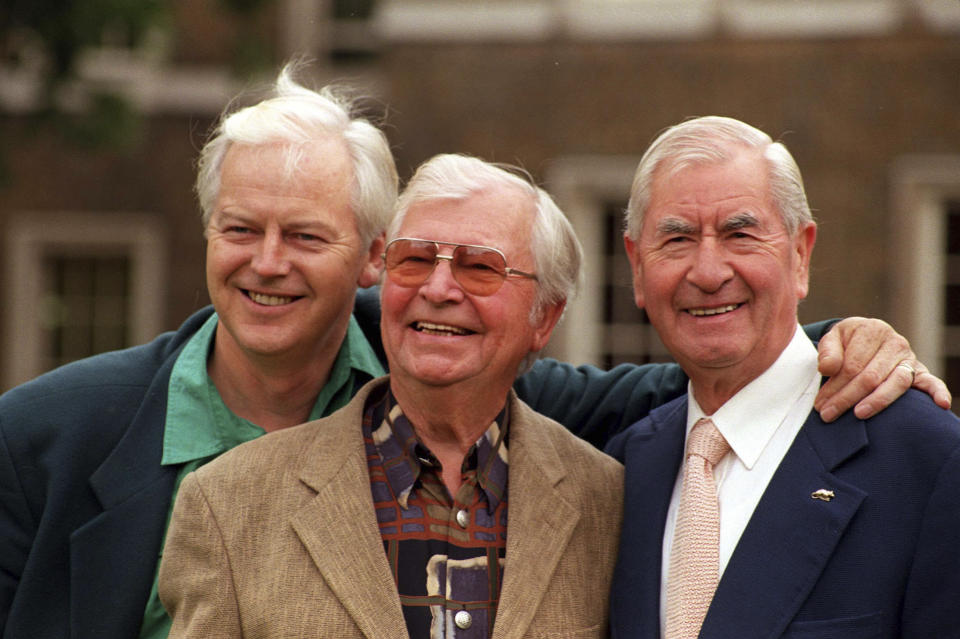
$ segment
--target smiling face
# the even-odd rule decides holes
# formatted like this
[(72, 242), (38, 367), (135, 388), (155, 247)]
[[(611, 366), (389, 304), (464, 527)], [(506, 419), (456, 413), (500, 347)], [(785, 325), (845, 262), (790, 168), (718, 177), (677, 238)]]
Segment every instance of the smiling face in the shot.
[(357, 285), (368, 286), (377, 282), (382, 240), (368, 248), (363, 246), (351, 208), (352, 170), (345, 146), (336, 138), (310, 144), (292, 177), (284, 174), (285, 153), (282, 145), (251, 146), (234, 144), (227, 153), (221, 170), (221, 185), (207, 229), (207, 285), (220, 322), (215, 351), (252, 356), (295, 356), (311, 362), (321, 353), (337, 352), (348, 322)]
[[(496, 292), (488, 296), (478, 296), (467, 293), (452, 275), (449, 260), (441, 260), (423, 284), (410, 288), (399, 286), (386, 276), (382, 290), (382, 326), (383, 340), (394, 384), (403, 387), (418, 385), (439, 386), (467, 383), (472, 388), (505, 396), (515, 377), (520, 363), (529, 352), (541, 350), (546, 343), (563, 306), (547, 308), (533, 324), (530, 320), (537, 284), (534, 280), (522, 277), (508, 277)], [(493, 247), (503, 252), (508, 266), (527, 272), (534, 272), (534, 259), (530, 248), (533, 204), (529, 197), (512, 188), (492, 186), (463, 200), (432, 200), (411, 205), (396, 236)], [(440, 255), (450, 255), (454, 247), (441, 245)]]
[[(742, 150), (726, 163), (689, 166), (670, 176), (658, 170), (654, 177), (652, 195), (638, 240), (624, 239), (632, 268), (636, 303), (646, 310), (665, 345), (698, 387), (721, 387), (720, 404), (771, 365), (790, 341), (796, 326), (797, 304), (807, 295), (809, 262), (817, 231), (813, 223), (803, 224), (793, 237), (788, 233), (769, 193), (766, 163), (758, 150)], [(705, 392), (695, 392), (701, 405), (712, 403)]]

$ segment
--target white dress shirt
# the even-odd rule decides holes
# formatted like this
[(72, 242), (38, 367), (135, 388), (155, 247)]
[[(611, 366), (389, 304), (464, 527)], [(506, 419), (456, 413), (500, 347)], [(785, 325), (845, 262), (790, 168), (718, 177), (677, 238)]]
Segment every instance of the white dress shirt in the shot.
[[(714, 469), (720, 505), (720, 529), (719, 568), (721, 576), (754, 510), (773, 475), (811, 411), (821, 380), (818, 370), (817, 351), (798, 324), (792, 340), (770, 367), (731, 398), (712, 415), (706, 415), (694, 399), (692, 386), (688, 385), (688, 413), (686, 431), (688, 436), (694, 424), (703, 417), (709, 417), (733, 449)], [(666, 587), (685, 462), (679, 470), (667, 516), (662, 549), (661, 597), (661, 638), (665, 628)]]

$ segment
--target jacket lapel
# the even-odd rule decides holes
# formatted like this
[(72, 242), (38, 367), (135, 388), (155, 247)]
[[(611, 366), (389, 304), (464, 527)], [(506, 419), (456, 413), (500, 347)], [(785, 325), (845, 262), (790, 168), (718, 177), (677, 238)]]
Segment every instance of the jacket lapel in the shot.
[(580, 517), (579, 510), (567, 502), (562, 491), (562, 482), (567, 472), (564, 462), (547, 435), (534, 422), (542, 418), (517, 400), (512, 390), (510, 400), (511, 421), (509, 435), (509, 513), (506, 556), (502, 588), (493, 635), (494, 639), (518, 638), (525, 636), (551, 581), (557, 565), (564, 553)]
[[(864, 423), (849, 414), (832, 424), (825, 424), (812, 412), (772, 479), (744, 532), (722, 577), (700, 634), (701, 639), (721, 639), (735, 636), (761, 638), (779, 637), (806, 599), (867, 493), (839, 478), (831, 471), (868, 443)], [(813, 498), (811, 494), (821, 489), (833, 491), (830, 501)]]
[[(77, 636), (135, 636), (139, 633), (147, 600), (156, 572), (177, 471), (176, 467), (160, 466), (169, 377), (174, 357), (170, 357), (155, 377), (131, 426), (116, 448), (90, 479), (90, 485), (103, 507), (102, 513), (70, 535), (70, 555), (72, 580), (71, 624)], [(91, 582), (89, 575), (111, 575)]]
[(686, 417), (686, 400), (684, 396), (651, 413), (650, 418), (632, 427), (623, 449), (614, 456), (622, 457), (626, 467), (625, 480), (624, 525), (621, 535), (620, 550), (611, 593), (611, 628), (614, 637), (658, 639), (660, 635), (660, 601), (663, 534), (675, 480), (683, 455)]
[(387, 560), (380, 535), (373, 503), (360, 424), (365, 400), (369, 393), (362, 391), (344, 410), (342, 417), (323, 425), (306, 456), (307, 461), (300, 473), (301, 480), (317, 492), (316, 498), (292, 517), (292, 524), (326, 582), (366, 636), (372, 638), (407, 637), (406, 627), (397, 591)]

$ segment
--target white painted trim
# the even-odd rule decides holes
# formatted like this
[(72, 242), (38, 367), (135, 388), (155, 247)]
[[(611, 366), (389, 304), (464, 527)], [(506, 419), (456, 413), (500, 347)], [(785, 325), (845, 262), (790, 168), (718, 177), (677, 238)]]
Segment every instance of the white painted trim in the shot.
[(41, 278), (43, 257), (53, 251), (71, 253), (121, 249), (131, 260), (129, 343), (135, 344), (143, 343), (153, 338), (164, 326), (166, 290), (166, 240), (162, 222), (157, 216), (143, 213), (47, 212), (20, 211), (10, 214), (6, 232), (6, 254), (4, 279), (8, 284), (2, 295), (7, 319), (4, 354), (5, 366), (3, 382), (7, 388), (31, 379), (41, 372), (42, 362), (40, 327), (42, 287)]
[(721, 12), (725, 29), (736, 36), (765, 38), (796, 37), (802, 38), (821, 37), (854, 37), (887, 34), (898, 28), (903, 18), (903, 0), (727, 0), (722, 6)]
[[(555, 37), (595, 40), (628, 40), (685, 39), (704, 37), (722, 30), (736, 37), (759, 38), (792, 37), (862, 37), (891, 33), (900, 27), (909, 9), (904, 0), (528, 0), (514, 2), (483, 0), (381, 0), (375, 18), (377, 31), (386, 41), (401, 42), (540, 41)], [(923, 8), (924, 14), (940, 28), (954, 23), (953, 7), (945, 5), (957, 0), (934, 0), (934, 4)]]
[(894, 326), (908, 338), (919, 359), (927, 364), (935, 375), (943, 376), (944, 334), (944, 287), (946, 280), (946, 260), (943, 246), (946, 224), (943, 203), (945, 198), (960, 198), (960, 155), (913, 155), (899, 158), (891, 167), (891, 188), (892, 210), (890, 231), (892, 292), (889, 316)]
[(562, 5), (564, 30), (575, 39), (596, 39), (607, 40), (638, 39), (643, 40), (666, 39), (691, 39), (705, 37), (716, 31), (718, 20), (718, 4), (716, 0), (568, 0)]
[(551, 344), (551, 354), (566, 361), (599, 365), (604, 349), (602, 329), (603, 321), (602, 314), (604, 287), (604, 248), (603, 203), (612, 199), (627, 200), (634, 172), (639, 161), (639, 156), (587, 156), (560, 157), (549, 165), (545, 174), (546, 186), (572, 224), (584, 250), (583, 285), (580, 295), (568, 304), (563, 321), (555, 331)]
[(428, 41), (451, 42), (500, 40), (519, 41), (542, 41), (555, 32), (557, 13), (552, 4), (541, 0), (503, 2), (448, 0), (382, 0), (378, 5), (374, 18), (375, 32), (387, 41)]
[(931, 30), (942, 33), (953, 34), (960, 32), (960, 0), (912, 0), (912, 4), (916, 9), (924, 22)]

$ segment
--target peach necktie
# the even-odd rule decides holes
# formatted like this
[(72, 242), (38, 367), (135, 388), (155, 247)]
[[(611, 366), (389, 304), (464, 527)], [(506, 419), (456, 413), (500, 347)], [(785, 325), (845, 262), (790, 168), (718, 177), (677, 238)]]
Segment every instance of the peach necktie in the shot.
[(686, 463), (669, 566), (665, 639), (696, 639), (719, 581), (719, 504), (713, 472), (714, 466), (730, 451), (730, 447), (712, 421), (702, 418), (693, 427), (687, 441)]

